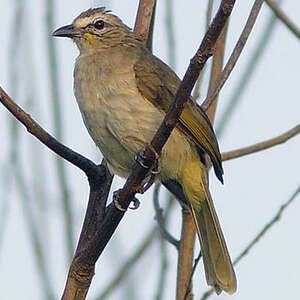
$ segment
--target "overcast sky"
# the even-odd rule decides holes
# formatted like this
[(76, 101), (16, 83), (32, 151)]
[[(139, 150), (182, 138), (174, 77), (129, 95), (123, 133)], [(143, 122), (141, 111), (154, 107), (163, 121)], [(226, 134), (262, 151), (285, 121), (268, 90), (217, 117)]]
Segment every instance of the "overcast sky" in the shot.
[[(231, 255), (233, 260), (249, 242), (276, 213), (280, 207), (296, 190), (300, 185), (299, 166), (300, 137), (296, 137), (286, 143), (266, 151), (224, 163), (225, 175), (225, 184), (221, 185), (211, 172), (210, 179), (211, 191)], [(300, 50), (299, 41), (278, 21), (267, 47), (259, 61), (247, 88), (242, 95), (238, 106), (219, 141), (222, 152), (253, 144), (276, 136), (299, 124), (300, 116), (299, 75), (300, 65), (299, 56)], [(50, 112), (51, 96), (49, 92), (49, 69), (46, 61), (47, 57), (46, 39), (52, 38), (45, 28), (45, 5), (43, 1), (27, 0), (24, 17), (20, 25), (14, 21), (15, 5), (12, 1), (0, 1), (1, 16), (0, 85), (20, 104), (26, 103), (26, 95), (34, 93), (39, 102), (31, 106), (27, 103), (27, 110), (48, 130), (53, 133), (53, 125)], [(297, 299), (299, 294), (300, 244), (299, 232), (300, 224), (300, 199), (299, 195), (284, 213), (279, 223), (275, 225), (251, 251), (236, 268), (238, 291), (232, 296), (223, 295), (217, 299)], [(8, 129), (9, 120), (7, 111), (0, 105), (0, 137), (1, 143), (0, 164), (2, 172), (0, 179), (0, 214), (2, 227), (0, 231), (0, 278), (2, 299), (42, 299), (39, 274), (37, 270), (19, 193), (13, 188), (5, 195), (5, 180), (9, 171), (5, 166), (10, 153)], [(100, 260), (90, 292), (90, 299), (99, 292), (118, 269), (119, 261), (124, 261), (155, 223), (150, 190), (146, 195), (139, 197), (143, 202), (137, 211), (128, 212), (118, 230), (113, 246), (107, 248)], [(57, 39), (55, 43), (59, 57), (59, 78), (63, 102), (63, 132), (65, 144), (96, 161), (101, 161), (101, 156), (88, 135), (83, 123), (73, 95), (72, 82), (73, 65), (78, 52), (74, 44), (68, 39)], [(50, 251), (47, 255), (52, 273), (52, 285), (57, 297), (62, 293), (68, 271), (62, 244), (62, 226), (55, 172), (53, 155), (44, 151), (47, 171), (41, 179), (49, 191), (49, 198), (46, 204), (48, 215), (42, 217), (47, 219), (49, 239), (47, 247)], [(206, 1), (187, 1), (173, 0), (174, 8), (176, 71), (179, 76), (183, 75), (203, 36), (205, 20)], [(217, 125), (238, 84), (269, 22), (271, 14), (269, 8), (264, 6), (243, 53), (221, 94), (216, 117)], [(157, 245), (152, 247), (141, 263), (137, 265), (131, 275), (139, 287), (136, 291), (137, 299), (154, 299), (161, 250)], [(84, 214), (88, 190), (85, 176), (72, 166), (67, 165), (68, 178), (70, 182), (75, 213), (75, 234), (77, 240)], [(245, 23), (253, 1), (237, 1), (230, 24), (225, 59), (229, 56)], [(54, 28), (71, 23), (78, 14), (96, 3), (95, 1), (68, 1), (55, 2), (56, 15)], [(167, 37), (165, 23), (165, 1), (158, 1), (154, 38), (154, 53), (168, 63)], [(105, 1), (106, 6), (119, 16), (126, 24), (133, 27), (138, 0), (124, 1)], [(169, 246), (169, 275), (164, 299), (175, 299), (176, 250)], [(15, 40), (25, 52), (15, 57), (10, 53), (12, 37), (17, 26), (28, 26), (27, 35), (23, 34)], [(28, 144), (33, 138), (20, 127), (21, 140), (20, 153), (36, 159), (30, 152), (41, 147), (37, 141), (32, 149)], [(295, 21), (299, 21), (300, 1), (281, 1), (283, 10)], [(206, 289), (202, 265), (197, 269), (194, 281), (195, 300), (199, 298)], [(19, 64), (18, 78), (20, 87), (17, 92), (12, 86), (9, 71), (13, 63)], [(172, 215), (171, 230), (178, 238), (180, 222), (180, 210), (177, 206)], [(24, 166), (29, 182), (34, 171), (30, 166), (30, 160), (25, 160)], [(123, 181), (117, 178), (114, 182), (114, 190), (120, 187)], [(119, 299), (121, 291), (117, 290), (109, 299)], [(23, 47), (26, 40), (30, 40), (29, 47)], [(205, 96), (206, 82), (201, 92)], [(33, 79), (30, 85), (27, 76)], [(149, 266), (145, 273), (145, 265)]]

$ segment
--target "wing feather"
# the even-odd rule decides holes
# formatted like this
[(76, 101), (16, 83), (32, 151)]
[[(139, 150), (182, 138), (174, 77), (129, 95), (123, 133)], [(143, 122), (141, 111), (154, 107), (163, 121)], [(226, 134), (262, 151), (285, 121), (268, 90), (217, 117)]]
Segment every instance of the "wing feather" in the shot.
[[(140, 58), (134, 65), (134, 69), (137, 87), (143, 96), (155, 106), (162, 111), (167, 112), (170, 105), (171, 105), (181, 81), (173, 71), (173, 70), (160, 60), (154, 56), (146, 49), (142, 49), (141, 52)], [(218, 145), (211, 123), (203, 110), (195, 103), (190, 99), (186, 102), (177, 127), (199, 147), (203, 151), (208, 154), (212, 161), (215, 172), (220, 181), (223, 182), (222, 177), (223, 173), (221, 157)]]

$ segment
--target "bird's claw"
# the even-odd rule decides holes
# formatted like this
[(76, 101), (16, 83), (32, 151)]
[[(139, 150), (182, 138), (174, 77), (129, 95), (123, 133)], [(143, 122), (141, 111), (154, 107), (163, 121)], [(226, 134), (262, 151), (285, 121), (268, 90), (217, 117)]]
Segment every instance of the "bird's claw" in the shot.
[[(154, 164), (154, 165), (151, 169), (150, 173), (150, 177), (148, 181), (144, 186), (139, 186), (136, 190), (136, 192), (142, 194), (146, 192), (152, 185), (155, 182), (157, 174), (159, 174), (161, 170), (160, 166), (159, 165), (158, 159), (156, 157)], [(143, 167), (146, 168), (150, 168), (142, 164), (143, 159), (142, 154), (139, 153), (136, 157), (136, 161)]]

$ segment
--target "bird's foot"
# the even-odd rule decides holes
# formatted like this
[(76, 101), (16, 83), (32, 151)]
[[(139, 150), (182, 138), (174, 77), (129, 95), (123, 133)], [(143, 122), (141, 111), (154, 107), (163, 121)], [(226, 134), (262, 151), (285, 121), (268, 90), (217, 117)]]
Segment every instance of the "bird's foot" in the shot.
[[(143, 145), (149, 149), (154, 154), (155, 158), (154, 164), (150, 171), (150, 177), (148, 181), (147, 181), (145, 185), (137, 187), (136, 190), (137, 193), (141, 193), (142, 194), (146, 192), (151, 186), (155, 181), (156, 177), (156, 175), (160, 173), (160, 168), (158, 160), (160, 156), (151, 144), (140, 139), (140, 138), (133, 136), (124, 136), (123, 135), (122, 140), (126, 140), (130, 139)], [(146, 169), (150, 169), (149, 165), (147, 165), (146, 160), (146, 158), (144, 154), (145, 149), (144, 149), (138, 153), (135, 157), (135, 161), (141, 166)]]
[(157, 174), (161, 173), (160, 172), (160, 168), (159, 163), (157, 159), (155, 159), (154, 165), (151, 170), (150, 174), (151, 174), (149, 179), (146, 183), (145, 185), (138, 187), (136, 191), (139, 193), (143, 194), (144, 193), (150, 188), (155, 181), (156, 179)]
[[(155, 157), (154, 164), (151, 169), (150, 172), (150, 176), (146, 183), (138, 187), (137, 186), (136, 192), (142, 194), (146, 192), (152, 185), (155, 182), (157, 174), (161, 173), (160, 172), (160, 168), (158, 159), (158, 155), (153, 148), (149, 147), (150, 150), (155, 152), (154, 153)], [(143, 155), (143, 150), (136, 155), (135, 160), (144, 168), (149, 169), (149, 166), (147, 166), (144, 164), (145, 158)]]

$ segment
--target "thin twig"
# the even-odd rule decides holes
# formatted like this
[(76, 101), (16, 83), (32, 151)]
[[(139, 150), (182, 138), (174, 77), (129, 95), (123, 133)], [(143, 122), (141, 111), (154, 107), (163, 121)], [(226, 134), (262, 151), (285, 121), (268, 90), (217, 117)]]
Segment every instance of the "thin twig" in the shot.
[(34, 251), (34, 258), (35, 258), (38, 271), (41, 282), (42, 283), (43, 291), (47, 300), (54, 300), (55, 298), (51, 284), (49, 273), (49, 269), (47, 263), (48, 261), (45, 256), (46, 253), (43, 248), (44, 241), (38, 231), (38, 227), (35, 221), (32, 208), (30, 206), (30, 202), (29, 188), (25, 181), (25, 177), (22, 173), (23, 168), (18, 160), (16, 163), (16, 181), (21, 198), (21, 203), (23, 210), (24, 214), (24, 218), (26, 222), (28, 227), (28, 231), (32, 242), (32, 247)]
[(191, 274), (190, 275), (189, 281), (188, 284), (183, 300), (187, 300), (188, 295), (190, 290), (191, 290), (192, 280), (194, 274), (198, 264), (202, 256), (202, 254), (200, 250), (199, 253), (196, 259), (195, 259)]
[[(210, 94), (212, 89), (215, 85), (222, 71), (223, 65), (226, 38), (228, 29), (228, 24), (227, 22), (219, 38), (216, 43), (216, 49), (213, 57), (213, 61), (211, 71), (210, 81), (209, 84), (208, 95)], [(215, 99), (213, 101), (214, 105), (209, 105), (211, 106), (207, 109), (206, 113), (212, 124), (214, 123), (214, 119), (217, 105), (218, 99), (217, 100), (218, 94)]]
[(155, 218), (157, 221), (159, 229), (161, 236), (171, 244), (175, 246), (178, 251), (179, 245), (179, 241), (174, 237), (170, 234), (166, 228), (165, 224), (165, 220), (163, 214), (163, 210), (160, 206), (159, 201), (159, 192), (161, 185), (162, 184), (159, 183), (155, 184), (153, 196), (153, 201), (155, 212)]
[(161, 266), (159, 271), (158, 282), (157, 294), (156, 295), (155, 300), (160, 300), (164, 299), (163, 296), (164, 291), (166, 287), (166, 278), (168, 266), (168, 257), (166, 244), (166, 240), (162, 237), (160, 237), (160, 246), (161, 262)]
[(109, 285), (101, 292), (101, 295), (97, 296), (96, 299), (101, 300), (102, 300), (106, 299), (117, 286), (121, 283), (125, 276), (127, 276), (130, 271), (133, 267), (146, 252), (148, 250), (154, 239), (157, 235), (158, 229), (156, 226), (146, 235), (146, 237), (139, 247), (137, 249), (132, 255), (123, 265), (117, 272), (116, 276), (111, 280), (110, 281)]
[(215, 98), (219, 93), (232, 71), (243, 49), (252, 30), (259, 12), (264, 1), (265, 0), (256, 0), (253, 6), (245, 26), (235, 47), (223, 71), (220, 75), (214, 87), (209, 94), (202, 104), (202, 108), (206, 111), (213, 102)]
[(292, 196), (282, 205), (280, 207), (278, 211), (274, 217), (268, 222), (256, 236), (233, 262), (234, 265), (238, 264), (241, 259), (248, 254), (251, 249), (254, 245), (258, 243), (258, 242), (264, 235), (274, 224), (280, 220), (282, 214), (287, 207), (295, 200), (297, 196), (300, 192), (300, 186), (299, 186)]
[[(197, 101), (200, 96), (201, 96), (200, 91), (203, 80), (203, 75), (204, 75), (206, 71), (207, 65), (206, 65), (203, 70), (198, 77), (198, 78), (195, 84), (194, 90), (192, 96), (192, 100)], [(209, 27), (211, 20), (213, 5), (214, 0), (208, 0), (206, 14), (205, 32), (206, 31), (207, 31)]]
[(278, 6), (273, 0), (264, 0), (268, 6), (272, 9), (274, 13), (287, 27), (299, 40), (300, 38), (300, 31), (299, 29), (288, 17)]
[(87, 174), (92, 175), (94, 171), (96, 172), (96, 166), (93, 162), (76, 152), (65, 146), (59, 142), (52, 136), (41, 127), (38, 123), (33, 120), (29, 114), (28, 114), (20, 107), (6, 94), (4, 90), (0, 86), (0, 101), (21, 123), (25, 126), (29, 133), (33, 135), (38, 139), (45, 145), (54, 152), (76, 166), (82, 170)]
[[(233, 265), (237, 265), (240, 262), (242, 258), (246, 256), (249, 252), (258, 242), (270, 229), (273, 225), (279, 221), (284, 211), (296, 198), (299, 193), (300, 195), (300, 186), (299, 186), (290, 198), (283, 204), (280, 207), (276, 214), (262, 229), (255, 237), (245, 248), (238, 257), (234, 260)], [(206, 299), (211, 295), (213, 294), (214, 290), (215, 289), (211, 289), (206, 292), (205, 292), (201, 298), (201, 300), (205, 300)]]
[[(52, 96), (51, 103), (53, 119), (54, 133), (56, 137), (61, 142), (63, 138), (62, 127), (61, 102), (61, 96), (58, 78), (57, 59), (57, 54), (54, 42), (49, 33), (54, 29), (54, 5), (53, 0), (46, 0), (46, 27), (47, 33), (46, 37), (49, 62), (50, 76), (50, 81), (51, 87), (50, 91)], [(57, 156), (56, 159), (56, 168), (58, 179), (58, 183), (61, 192), (62, 208), (64, 217), (66, 245), (68, 261), (71, 261), (74, 251), (74, 232), (72, 207), (70, 198), (70, 194), (66, 172), (66, 169), (63, 161), (61, 157)]]
[[(8, 118), (10, 134), (9, 135), (10, 138), (9, 143), (9, 157), (6, 159), (1, 167), (3, 178), (3, 189), (1, 192), (1, 205), (0, 212), (1, 210), (0, 225), (0, 236), (1, 244), (5, 226), (6, 226), (9, 214), (6, 213), (9, 209), (12, 202), (10, 198), (12, 194), (11, 190), (13, 181), (13, 176), (16, 170), (16, 163), (20, 147), (19, 146), (19, 141), (20, 139), (18, 122), (9, 115)], [(9, 36), (10, 38), (9, 42), (8, 61), (9, 65), (8, 72), (8, 85), (14, 97), (17, 96), (20, 79), (19, 65), (19, 57), (22, 52), (19, 45), (22, 35), (22, 29), (24, 26), (24, 3), (21, 1), (15, 1), (15, 7), (12, 19), (8, 27), (10, 29)]]
[(260, 143), (258, 143), (254, 145), (228, 152), (223, 153), (222, 156), (222, 161), (224, 161), (240, 157), (261, 151), (275, 146), (283, 143), (300, 133), (300, 125), (298, 125), (286, 132), (276, 137)]
[(180, 242), (179, 247), (179, 251), (177, 269), (177, 277), (176, 300), (182, 300), (187, 293), (186, 300), (192, 300), (192, 291), (190, 281), (191, 276), (192, 278), (193, 259), (194, 253), (194, 249), (196, 230), (193, 218), (189, 210), (182, 208), (182, 228)]
[(257, 66), (263, 55), (268, 45), (278, 19), (272, 14), (269, 19), (265, 27), (265, 31), (258, 42), (256, 48), (252, 54), (247, 65), (239, 79), (240, 80), (235, 84), (235, 88), (232, 96), (229, 97), (230, 101), (227, 106), (224, 112), (221, 116), (217, 125), (215, 132), (218, 138), (221, 136), (232, 114), (237, 106), (239, 99), (241, 99), (241, 96), (247, 86), (247, 84), (253, 76), (255, 70), (257, 70)]
[[(161, 267), (159, 271), (157, 293), (155, 299), (159, 300), (163, 299), (163, 294), (164, 290), (166, 287), (166, 280), (168, 265), (168, 255), (166, 245), (166, 241), (161, 235), (160, 237), (161, 257)], [(174, 200), (172, 195), (170, 193), (169, 197), (165, 211), (165, 215), (164, 218), (165, 222), (163, 223), (167, 224), (168, 219), (169, 221), (169, 216), (174, 203)]]

